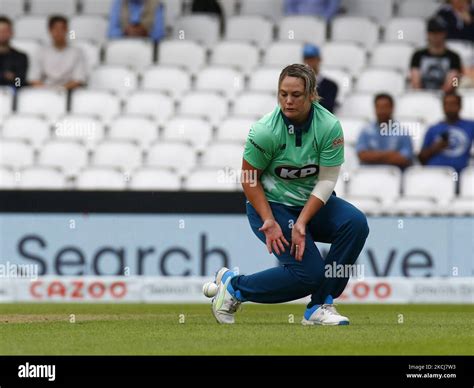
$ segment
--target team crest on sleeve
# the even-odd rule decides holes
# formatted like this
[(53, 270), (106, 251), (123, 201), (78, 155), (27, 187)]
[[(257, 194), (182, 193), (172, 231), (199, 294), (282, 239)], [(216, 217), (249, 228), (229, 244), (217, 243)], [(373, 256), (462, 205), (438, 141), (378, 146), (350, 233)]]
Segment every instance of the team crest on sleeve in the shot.
[(344, 145), (344, 139), (343, 137), (339, 137), (339, 138), (334, 139), (332, 143), (332, 147), (335, 148), (339, 147)]

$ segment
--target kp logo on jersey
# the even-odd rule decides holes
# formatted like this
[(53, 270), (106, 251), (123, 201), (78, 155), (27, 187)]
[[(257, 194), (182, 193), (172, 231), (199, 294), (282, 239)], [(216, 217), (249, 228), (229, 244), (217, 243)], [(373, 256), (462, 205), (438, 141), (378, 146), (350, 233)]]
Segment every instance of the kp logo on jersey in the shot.
[(287, 180), (305, 178), (313, 176), (318, 175), (319, 171), (319, 166), (314, 164), (310, 164), (312, 165), (307, 165), (300, 168), (292, 166), (278, 166), (275, 170), (276, 175), (283, 179), (289, 179)]

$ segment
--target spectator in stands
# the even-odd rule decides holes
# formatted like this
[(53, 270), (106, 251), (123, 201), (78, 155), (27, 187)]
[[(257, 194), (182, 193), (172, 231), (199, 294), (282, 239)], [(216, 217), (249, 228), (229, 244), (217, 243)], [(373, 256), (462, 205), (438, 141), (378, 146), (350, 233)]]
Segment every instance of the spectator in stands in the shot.
[(451, 0), (439, 10), (437, 15), (444, 21), (447, 27), (447, 39), (460, 40), (464, 40), (474, 42), (474, 7), (469, 0)]
[(7, 86), (20, 87), (26, 85), (26, 75), (28, 67), (28, 59), (25, 54), (16, 50), (10, 46), (10, 41), (13, 35), (12, 23), (10, 19), (4, 16), (0, 16), (0, 86)]
[(446, 48), (446, 25), (439, 17), (430, 19), (427, 26), (428, 34), (428, 47), (415, 52), (411, 60), (411, 86), (416, 89), (422, 89), (441, 90), (447, 93), (452, 91), (455, 87), (459, 85), (459, 79), (461, 75), (461, 60), (458, 54)]
[(193, 0), (191, 10), (194, 13), (201, 13), (212, 14), (219, 18), (220, 24), (221, 33), (225, 32), (224, 31), (225, 25), (225, 20), (221, 5), (219, 3), (217, 0)]
[(429, 128), (426, 134), (421, 151), (418, 156), (421, 163), (425, 165), (434, 166), (449, 166), (455, 169), (458, 173), (468, 165), (471, 146), (474, 141), (474, 121), (464, 120), (460, 118), (460, 113), (462, 105), (462, 101), (461, 96), (453, 93), (443, 95), (443, 107), (445, 115), (445, 120)]
[(305, 44), (303, 52), (304, 63), (310, 66), (314, 71), (316, 75), (318, 95), (321, 97), (320, 104), (331, 112), (333, 112), (335, 107), (338, 90), (337, 84), (331, 80), (324, 77), (320, 74), (320, 68), (321, 58), (320, 51), (318, 47), (312, 44)]
[(48, 26), (52, 41), (52, 45), (42, 48), (39, 57), (39, 65), (35, 74), (31, 75), (32, 85), (38, 87), (44, 86), (51, 87), (62, 87), (68, 90), (71, 90), (84, 85), (86, 81), (86, 64), (82, 49), (68, 45), (68, 21), (65, 17), (58, 15), (49, 17)]
[(112, 5), (109, 21), (109, 27), (108, 34), (109, 38), (136, 37), (149, 37), (156, 42), (162, 39), (165, 35), (164, 6), (159, 0), (115, 0)]
[(413, 155), (411, 139), (408, 135), (404, 134), (398, 122), (393, 121), (392, 117), (394, 108), (394, 102), (392, 97), (388, 94), (383, 93), (375, 96), (374, 102), (377, 121), (363, 129), (358, 139), (356, 148), (361, 164), (381, 164), (392, 165), (404, 168), (411, 164)]
[(318, 16), (323, 18), (327, 21), (329, 21), (339, 12), (341, 0), (285, 0), (284, 7), (284, 11), (286, 15), (309, 15)]

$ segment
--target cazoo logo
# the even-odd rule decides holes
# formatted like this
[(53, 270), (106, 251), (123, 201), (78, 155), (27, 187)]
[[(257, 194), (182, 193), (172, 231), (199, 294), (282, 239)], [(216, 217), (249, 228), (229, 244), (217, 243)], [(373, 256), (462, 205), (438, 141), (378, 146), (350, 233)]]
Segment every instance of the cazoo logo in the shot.
[(313, 176), (318, 175), (319, 171), (319, 166), (314, 164), (310, 165), (307, 165), (300, 168), (292, 166), (282, 166), (275, 168), (276, 175), (283, 179), (289, 179), (287, 180), (305, 178)]

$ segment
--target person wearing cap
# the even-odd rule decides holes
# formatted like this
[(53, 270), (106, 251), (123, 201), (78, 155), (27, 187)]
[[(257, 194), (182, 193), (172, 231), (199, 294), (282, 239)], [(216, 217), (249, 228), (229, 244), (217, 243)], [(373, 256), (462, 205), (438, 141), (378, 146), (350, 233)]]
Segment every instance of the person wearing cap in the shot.
[(325, 108), (331, 112), (333, 112), (335, 107), (338, 90), (338, 87), (336, 83), (320, 74), (320, 68), (321, 60), (320, 49), (316, 45), (310, 44), (305, 44), (303, 52), (304, 63), (310, 66), (314, 71), (316, 75), (317, 85), (317, 91), (319, 96), (321, 97), (320, 104)]
[(411, 86), (415, 89), (420, 89), (441, 90), (446, 93), (452, 92), (455, 87), (459, 86), (461, 74), (461, 60), (458, 54), (450, 50), (446, 46), (446, 41), (447, 29), (446, 25), (441, 18), (433, 18), (428, 21), (427, 27), (428, 47), (417, 51), (413, 55), (411, 61)]

